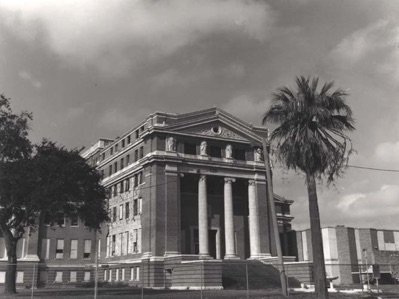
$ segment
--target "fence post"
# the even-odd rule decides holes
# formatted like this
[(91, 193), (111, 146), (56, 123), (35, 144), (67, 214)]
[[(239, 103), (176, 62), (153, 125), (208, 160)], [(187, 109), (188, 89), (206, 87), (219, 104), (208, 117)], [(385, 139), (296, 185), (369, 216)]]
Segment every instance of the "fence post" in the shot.
[(31, 299), (33, 299), (34, 295), (34, 291), (35, 277), (35, 264), (33, 264), (33, 272), (32, 279), (31, 294)]
[(98, 271), (99, 249), (100, 251), (98, 244), (97, 231), (95, 231), (95, 240), (96, 244), (95, 259), (95, 276), (94, 293), (94, 299), (97, 299), (98, 295)]
[(203, 261), (200, 265), (200, 298), (203, 299), (203, 289), (202, 291), (203, 287)]
[(249, 285), (248, 270), (248, 265), (247, 263), (245, 264), (246, 270), (246, 278), (247, 294), (247, 299), (249, 299)]
[(145, 275), (144, 269), (144, 265), (142, 260), (141, 265), (142, 270), (141, 277), (141, 299), (145, 298), (144, 297), (144, 273)]

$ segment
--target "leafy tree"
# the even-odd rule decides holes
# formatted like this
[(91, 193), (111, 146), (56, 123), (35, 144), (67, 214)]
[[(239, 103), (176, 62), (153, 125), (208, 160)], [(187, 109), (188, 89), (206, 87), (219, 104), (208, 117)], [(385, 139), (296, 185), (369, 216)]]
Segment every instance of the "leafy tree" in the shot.
[(327, 178), (328, 183), (333, 182), (336, 177), (341, 175), (347, 164), (349, 155), (353, 152), (351, 141), (345, 133), (354, 130), (354, 121), (350, 107), (346, 103), (347, 93), (341, 89), (331, 91), (334, 82), (325, 83), (318, 91), (318, 78), (306, 78), (301, 76), (296, 78), (295, 90), (288, 87), (281, 87), (272, 96), (272, 105), (264, 115), (263, 124), (268, 122), (278, 125), (271, 134), (271, 140), (277, 142), (277, 157), (289, 169), (300, 170), (305, 173), (308, 193), (309, 209), (313, 254), (315, 290), (319, 298), (328, 298), (321, 229), (316, 186), (316, 179)]
[(105, 204), (105, 190), (100, 184), (100, 176), (96, 169), (86, 163), (85, 159), (81, 157), (78, 150), (68, 150), (44, 139), (41, 144), (33, 146), (27, 138), (28, 134), (28, 122), (31, 118), (30, 114), (24, 112), (19, 115), (14, 115), (10, 107), (8, 99), (2, 96), (0, 120), (0, 154), (1, 158), (0, 167), (0, 231), (4, 237), (8, 256), (8, 262), (6, 276), (5, 293), (11, 294), (16, 292), (15, 285), (16, 280), (17, 258), (16, 253), (17, 243), (27, 231), (31, 232), (35, 230), (40, 222), (40, 216), (45, 213), (52, 224), (56, 223), (61, 214), (66, 217), (78, 216), (91, 229), (99, 229), (102, 222), (108, 220)]

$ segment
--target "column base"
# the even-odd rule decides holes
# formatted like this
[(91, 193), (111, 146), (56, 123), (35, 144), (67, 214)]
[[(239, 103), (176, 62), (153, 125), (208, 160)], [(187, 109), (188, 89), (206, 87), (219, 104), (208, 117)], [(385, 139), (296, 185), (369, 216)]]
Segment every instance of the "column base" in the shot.
[(208, 254), (199, 254), (199, 259), (210, 260), (208, 259), (213, 259), (213, 257), (212, 257)]
[(27, 254), (26, 256), (21, 259), (21, 261), (37, 262), (41, 261), (40, 260), (39, 257), (35, 254)]
[(168, 256), (172, 256), (181, 255), (181, 253), (177, 251), (165, 251), (164, 255), (165, 257)]
[(250, 256), (248, 259), (249, 260), (267, 259), (273, 258), (270, 253), (258, 253), (260, 254), (255, 254)]
[(227, 255), (224, 256), (224, 260), (239, 260), (240, 258), (238, 256), (231, 254)]

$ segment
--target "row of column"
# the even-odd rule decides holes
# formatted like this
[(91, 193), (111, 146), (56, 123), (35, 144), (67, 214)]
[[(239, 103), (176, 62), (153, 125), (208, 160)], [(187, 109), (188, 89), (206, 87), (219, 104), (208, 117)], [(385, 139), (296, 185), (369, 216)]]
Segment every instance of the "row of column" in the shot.
[[(224, 191), (224, 212), (225, 252), (225, 259), (238, 259), (235, 244), (234, 220), (233, 209), (233, 203), (232, 184), (236, 180), (233, 178), (225, 178)], [(201, 174), (199, 181), (198, 192), (198, 210), (199, 244), (199, 255), (202, 257), (209, 257), (208, 228), (208, 220), (206, 176)], [(255, 181), (251, 180), (250, 179), (248, 187), (249, 222), (250, 252), (250, 258), (257, 258), (260, 254), (260, 241), (259, 218), (259, 213), (256, 195), (255, 185)]]

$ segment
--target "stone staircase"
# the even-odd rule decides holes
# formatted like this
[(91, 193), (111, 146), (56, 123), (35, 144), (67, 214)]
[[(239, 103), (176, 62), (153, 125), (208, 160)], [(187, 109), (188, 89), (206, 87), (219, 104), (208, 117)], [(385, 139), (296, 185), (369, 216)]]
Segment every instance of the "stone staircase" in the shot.
[(273, 265), (268, 265), (256, 260), (251, 261), (229, 260), (223, 260), (222, 269), (222, 284), (224, 289), (246, 289), (247, 285), (247, 277), (246, 273), (248, 270), (248, 279), (249, 289), (258, 289), (281, 288), (279, 272)]

